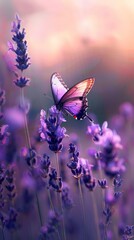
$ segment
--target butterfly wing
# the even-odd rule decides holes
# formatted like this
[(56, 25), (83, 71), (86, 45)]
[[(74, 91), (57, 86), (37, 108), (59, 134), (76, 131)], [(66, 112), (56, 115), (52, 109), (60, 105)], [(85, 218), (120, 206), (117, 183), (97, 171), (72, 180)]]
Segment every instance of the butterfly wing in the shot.
[(74, 99), (66, 102), (65, 103), (63, 106), (63, 110), (64, 110), (74, 117), (75, 119), (80, 120), (84, 119), (87, 113), (86, 111), (88, 107), (88, 102), (86, 97), (84, 98), (83, 99), (83, 100), (76, 98), (78, 99)]
[(68, 89), (60, 75), (58, 73), (54, 73), (51, 78), (51, 87), (54, 100), (54, 101), (56, 105), (56, 107), (63, 96), (69, 89)]
[(75, 118), (79, 120), (83, 119), (87, 115), (86, 111), (88, 107), (87, 95), (90, 91), (93, 85), (95, 80), (94, 78), (90, 78), (82, 81), (75, 85), (67, 91), (64, 94), (60, 100), (58, 104), (58, 108), (66, 111)]

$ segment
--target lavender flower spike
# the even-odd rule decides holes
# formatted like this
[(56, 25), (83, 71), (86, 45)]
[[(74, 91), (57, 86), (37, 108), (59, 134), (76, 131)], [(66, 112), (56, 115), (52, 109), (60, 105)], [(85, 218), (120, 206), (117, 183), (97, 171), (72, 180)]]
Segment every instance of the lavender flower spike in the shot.
[[(12, 24), (12, 28), (11, 32), (13, 33), (12, 41), (13, 40), (15, 44), (11, 43), (13, 42), (8, 42), (8, 44), (9, 50), (13, 51), (16, 55), (16, 63), (15, 65), (21, 72), (28, 68), (30, 64), (28, 55), (27, 50), (27, 42), (25, 39), (25, 35), (26, 35), (24, 27), (22, 30), (21, 27), (21, 21), (18, 15), (15, 16), (15, 22), (14, 20)], [(29, 81), (30, 81), (28, 78), (20, 76), (19, 77), (17, 73), (15, 74), (18, 78), (14, 81), (17, 86), (21, 88), (25, 87), (25, 86), (29, 85)]]
[(101, 147), (101, 151), (98, 155), (101, 161), (102, 166), (106, 174), (112, 177), (117, 176), (115, 175), (119, 173), (125, 171), (124, 160), (124, 159), (118, 157), (118, 150), (120, 150), (123, 148), (121, 143), (121, 139), (119, 135), (114, 131), (111, 130), (108, 126), (107, 122), (104, 122), (102, 126), (102, 128), (97, 124), (92, 124), (92, 125), (88, 127), (88, 133), (92, 136), (95, 143)]
[(21, 88), (26, 87), (24, 86), (29, 86), (30, 80), (29, 78), (25, 77), (19, 77), (15, 80), (14, 81), (15, 85)]
[(78, 179), (79, 178), (81, 177), (83, 168), (80, 162), (79, 157), (79, 153), (76, 148), (76, 146), (72, 143), (70, 143), (69, 146), (69, 158), (70, 160), (67, 164), (68, 168), (70, 168), (72, 173), (74, 177)]
[(66, 133), (66, 129), (60, 126), (63, 121), (65, 121), (65, 119), (63, 117), (61, 112), (57, 110), (56, 106), (52, 106), (49, 110), (49, 112), (48, 116), (44, 110), (41, 110), (40, 116), (41, 128), (39, 129), (40, 135), (42, 139), (43, 140), (48, 142), (50, 150), (56, 152), (57, 152), (61, 151), (62, 147), (62, 141), (65, 136), (67, 136)]
[(13, 44), (11, 50), (15, 52), (16, 54), (16, 63), (17, 61), (16, 67), (20, 70), (22, 71), (28, 68), (30, 64), (29, 61), (30, 58), (28, 57), (27, 50), (27, 41), (25, 39), (25, 31), (24, 27), (21, 31), (21, 21), (18, 16), (19, 15), (16, 15), (15, 20), (12, 25), (12, 30), (10, 31), (14, 33), (14, 34), (12, 38), (12, 40), (16, 43), (17, 47), (15, 48), (14, 49)]

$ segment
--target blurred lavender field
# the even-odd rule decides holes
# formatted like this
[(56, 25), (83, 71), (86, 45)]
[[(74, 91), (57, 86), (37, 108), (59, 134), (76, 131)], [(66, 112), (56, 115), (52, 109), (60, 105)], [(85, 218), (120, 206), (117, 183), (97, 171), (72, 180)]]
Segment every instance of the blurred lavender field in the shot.
[[(0, 239), (5, 240), (11, 239), (68, 240), (87, 240), (91, 239), (98, 240), (126, 240), (134, 238), (134, 217), (133, 203), (134, 199), (133, 174), (134, 111), (133, 92), (133, 63), (132, 59), (133, 49), (130, 39), (131, 33), (125, 40), (126, 26), (121, 30), (122, 14), (126, 11), (126, 17), (134, 10), (133, 3), (128, 4), (124, 1), (120, 14), (120, 0), (116, 7), (110, 3), (106, 4), (104, 0), (101, 5), (96, 1), (87, 3), (87, 9), (81, 1), (58, 4), (56, 10), (53, 4), (25, 2), (12, 1), (10, 6), (5, 2), (1, 2), (1, 46), (0, 65), (1, 74), (0, 97), (0, 228)], [(90, 122), (86, 118), (82, 121), (77, 121), (70, 116), (66, 116), (57, 110), (50, 94), (50, 77), (54, 71), (59, 71), (67, 84), (71, 86), (83, 79), (90, 77), (96, 77), (96, 82), (88, 97), (89, 101), (88, 114), (95, 122)], [(25, 17), (22, 21), (17, 14), (13, 20), (14, 9)], [(70, 18), (67, 22), (69, 13), (65, 14), (65, 5), (70, 13)], [(78, 18), (75, 18), (74, 9), (77, 9)], [(88, 17), (92, 8), (94, 16)], [(107, 25), (102, 25), (107, 17)], [(96, 26), (102, 29), (96, 32)], [(5, 37), (2, 33), (5, 28)], [(59, 20), (55, 21), (57, 15)], [(61, 19), (65, 20), (60, 24)], [(46, 24), (49, 19), (49, 26)], [(127, 17), (125, 22), (129, 22)], [(71, 27), (72, 18), (73, 22)]]

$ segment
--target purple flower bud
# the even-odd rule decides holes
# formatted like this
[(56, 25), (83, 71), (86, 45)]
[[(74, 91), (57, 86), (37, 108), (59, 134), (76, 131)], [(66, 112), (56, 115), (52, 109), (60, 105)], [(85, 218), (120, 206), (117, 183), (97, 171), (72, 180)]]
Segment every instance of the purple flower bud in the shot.
[(10, 208), (7, 216), (4, 222), (5, 227), (9, 230), (16, 229), (17, 227), (17, 218), (18, 214), (15, 208)]
[[(22, 71), (28, 68), (30, 64), (29, 61), (30, 58), (28, 57), (27, 50), (27, 43), (25, 39), (25, 31), (24, 27), (21, 31), (21, 21), (18, 15), (15, 16), (15, 21), (13, 21), (12, 25), (12, 29), (11, 31), (13, 34), (12, 40), (15, 42), (16, 46), (16, 47), (10, 42), (8, 43), (9, 49), (9, 50), (13, 51), (16, 55), (16, 63), (17, 61), (16, 67), (20, 70)], [(19, 80), (19, 79), (15, 81), (15, 84), (20, 87), (24, 87), (28, 84), (26, 84), (29, 80), (28, 81), (23, 79)]]
[(8, 131), (9, 127), (8, 125), (4, 125), (0, 127), (0, 144), (4, 145), (7, 144), (9, 136), (10, 135)]
[(66, 209), (71, 209), (73, 206), (73, 202), (71, 197), (70, 196), (70, 189), (68, 184), (64, 182), (63, 184), (62, 191), (62, 200), (63, 204)]
[(62, 140), (66, 135), (66, 129), (60, 126), (61, 123), (66, 120), (63, 117), (61, 112), (57, 110), (56, 106), (52, 106), (49, 110), (49, 112), (48, 116), (44, 110), (41, 110), (40, 119), (41, 124), (41, 128), (39, 129), (40, 135), (42, 139), (43, 140), (47, 141), (49, 145), (50, 150), (56, 152), (58, 152), (62, 150)]
[(106, 189), (108, 187), (107, 184), (107, 180), (105, 179), (101, 180), (98, 180), (98, 183), (102, 189)]
[(87, 189), (88, 187), (89, 191), (93, 191), (96, 185), (96, 183), (95, 179), (92, 178), (91, 174), (89, 169), (83, 169), (83, 180), (84, 184), (86, 187)]
[(29, 78), (24, 77), (20, 77), (15, 80), (14, 81), (15, 85), (21, 88), (26, 87), (24, 86), (29, 86), (30, 80)]
[(11, 107), (13, 108), (8, 108), (6, 109), (4, 114), (6, 121), (10, 127), (11, 129), (15, 129), (20, 128), (24, 126), (24, 115), (22, 111), (17, 107)]
[(61, 177), (57, 177), (57, 173), (56, 169), (52, 168), (51, 167), (51, 172), (49, 174), (49, 187), (51, 187), (58, 192), (61, 192), (62, 190), (62, 181)]
[(44, 225), (41, 229), (41, 232), (39, 238), (39, 240), (43, 240), (50, 239), (54, 238), (52, 236), (54, 235), (51, 235), (55, 233), (57, 228), (61, 221), (61, 215), (60, 215), (53, 211), (51, 211), (49, 213), (49, 217), (48, 222), (45, 227)]
[(107, 207), (104, 211), (103, 209), (103, 213), (105, 217), (105, 223), (108, 224), (109, 223), (112, 216), (112, 213), (109, 207)]
[(4, 90), (0, 88), (0, 106), (3, 106), (5, 103), (5, 91)]
[(126, 119), (133, 119), (134, 113), (134, 107), (131, 103), (127, 102), (126, 102), (121, 105), (119, 110), (122, 116)]

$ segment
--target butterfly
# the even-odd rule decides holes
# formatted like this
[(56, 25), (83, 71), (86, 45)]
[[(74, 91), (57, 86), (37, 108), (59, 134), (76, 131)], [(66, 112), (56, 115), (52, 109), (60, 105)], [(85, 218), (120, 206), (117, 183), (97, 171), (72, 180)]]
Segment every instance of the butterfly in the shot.
[(66, 85), (61, 77), (58, 73), (54, 73), (51, 78), (51, 86), (53, 98), (56, 106), (59, 111), (61, 110), (62, 111), (68, 113), (76, 119), (79, 120), (85, 119), (83, 118), (88, 117), (88, 118), (91, 122), (93, 120), (87, 115), (87, 111), (88, 105), (87, 95), (90, 91), (93, 86), (95, 79), (93, 78), (86, 79), (79, 82), (69, 89)]

